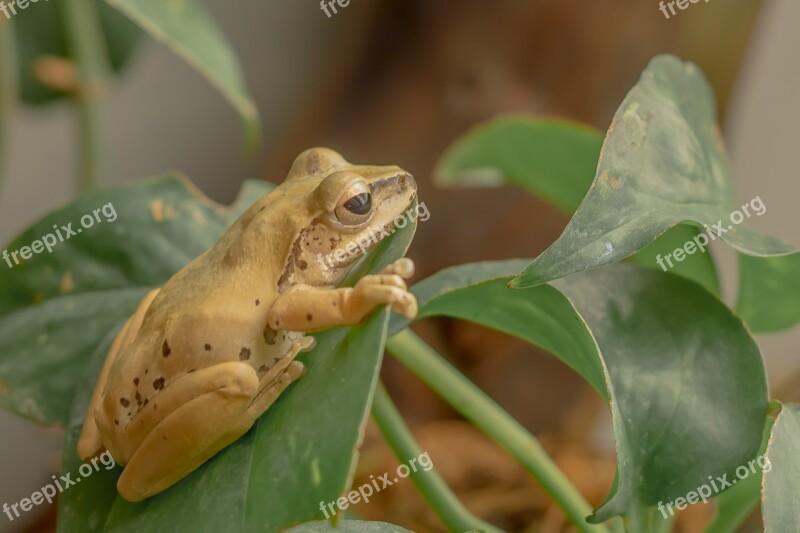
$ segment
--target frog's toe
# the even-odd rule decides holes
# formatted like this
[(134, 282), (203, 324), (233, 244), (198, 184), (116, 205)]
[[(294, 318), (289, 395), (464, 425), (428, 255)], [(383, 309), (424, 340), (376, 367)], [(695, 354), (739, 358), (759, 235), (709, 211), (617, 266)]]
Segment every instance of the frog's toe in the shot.
[(382, 274), (387, 274), (385, 275), (393, 274), (397, 275), (406, 280), (412, 278), (415, 272), (415, 266), (413, 261), (409, 258), (402, 258), (383, 268)]
[(393, 310), (399, 313), (409, 320), (416, 318), (418, 311), (418, 303), (415, 296), (411, 292), (406, 292), (401, 300), (394, 304), (393, 305)]

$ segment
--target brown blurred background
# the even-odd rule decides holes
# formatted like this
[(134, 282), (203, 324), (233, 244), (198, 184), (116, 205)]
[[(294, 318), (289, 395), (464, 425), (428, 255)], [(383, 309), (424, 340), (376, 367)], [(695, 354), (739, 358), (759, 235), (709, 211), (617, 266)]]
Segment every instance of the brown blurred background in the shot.
[[(500, 113), (520, 112), (569, 118), (606, 129), (619, 102), (652, 56), (667, 51), (698, 63), (715, 88), (735, 165), (740, 200), (760, 194), (770, 211), (754, 225), (797, 244), (797, 217), (785, 191), (798, 185), (788, 170), (799, 168), (795, 128), (800, 112), (792, 96), (800, 86), (794, 53), (800, 43), (788, 21), (800, 15), (796, 1), (720, 0), (695, 4), (666, 21), (654, 0), (353, 1), (329, 20), (316, 3), (241, 1), (234, 7), (220, 0), (209, 4), (237, 50), (266, 125), (265, 146), (257, 158), (244, 157), (236, 117), (206, 83), (166, 50), (148, 42), (120, 81), (109, 108), (109, 182), (129, 180), (174, 168), (187, 172), (210, 197), (229, 202), (245, 177), (259, 176), (279, 183), (297, 153), (312, 145), (329, 145), (353, 161), (400, 165), (414, 173), (432, 218), (420, 226), (411, 251), (421, 278), (452, 265), (479, 260), (535, 256), (560, 235), (567, 218), (515, 189), (437, 191), (429, 179), (436, 160), (448, 144), (472, 125)], [(605, 407), (587, 385), (556, 359), (525, 344), (469, 324), (442, 320), (422, 322), (417, 331), (534, 433), (593, 505), (602, 503), (615, 473), (614, 446)], [(382, 378), (434, 464), (471, 510), (508, 531), (569, 532), (563, 517), (520, 466), (460, 418), (408, 372), (387, 357)], [(69, 197), (75, 144), (65, 108), (20, 114), (12, 141), (11, 178), (0, 200), (0, 236), (6, 240), (40, 214)], [(0, 420), (3, 435), (16, 435), (3, 448), (16, 447), (0, 466), (3, 482), (0, 500), (15, 501), (39, 486), (58, 462), (58, 435), (43, 443), (39, 431), (5, 417)], [(361, 517), (391, 521), (418, 532), (444, 531), (408, 482), (395, 486), (355, 510)], [(396, 467), (374, 427), (369, 427), (356, 482)], [(762, 342), (775, 375), (796, 367), (797, 342), (784, 335)], [(700, 505), (680, 514), (678, 531), (697, 532), (713, 509)], [(736, 273), (732, 253), (716, 249), (730, 298)], [(52, 514), (32, 528), (43, 531), (52, 530)], [(33, 476), (31, 464), (47, 465)], [(32, 457), (20, 468), (20, 453)]]

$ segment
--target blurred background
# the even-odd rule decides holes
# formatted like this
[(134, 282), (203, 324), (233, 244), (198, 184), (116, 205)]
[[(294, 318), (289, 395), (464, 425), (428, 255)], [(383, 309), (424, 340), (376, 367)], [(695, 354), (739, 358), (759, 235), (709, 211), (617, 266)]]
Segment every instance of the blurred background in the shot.
[[(280, 183), (295, 155), (309, 146), (330, 145), (355, 162), (400, 165), (415, 175), (432, 218), (420, 226), (409, 255), (417, 262), (419, 279), (451, 265), (478, 260), (535, 256), (556, 239), (568, 220), (550, 207), (512, 189), (435, 190), (430, 174), (441, 151), (473, 124), (501, 113), (520, 112), (569, 118), (606, 130), (618, 104), (651, 57), (667, 51), (698, 63), (715, 88), (741, 203), (759, 195), (767, 208), (766, 215), (748, 220), (753, 226), (797, 245), (800, 151), (798, 147), (800, 76), (795, 55), (800, 46), (800, 3), (792, 0), (716, 0), (695, 4), (666, 20), (656, 1), (606, 0), (406, 0), (402, 1), (353, 0), (329, 19), (316, 2), (208, 1), (208, 5), (236, 51), (264, 123), (264, 136), (257, 152), (246, 154), (239, 119), (210, 84), (166, 48), (145, 37), (118, 79), (105, 105), (104, 184), (116, 184), (172, 170), (184, 172), (213, 200), (230, 203), (245, 178), (260, 178)], [(610, 420), (598, 396), (561, 362), (521, 342), (469, 324), (442, 320), (420, 323), (419, 332), (536, 435), (593, 505), (601, 503), (611, 485), (615, 465)], [(510, 531), (567, 531), (564, 518), (518, 465), (457, 415), (404, 369), (387, 358), (383, 378), (433, 463), (472, 511)], [(78, 145), (74, 111), (67, 103), (18, 108), (12, 118), (0, 189), (0, 240), (6, 242), (40, 216), (67, 201), (75, 194)], [(59, 469), (61, 430), (38, 428), (0, 411), (0, 502), (16, 502), (42, 486)], [(407, 482), (354, 509), (365, 518), (387, 520), (420, 532), (443, 530)], [(800, 372), (800, 330), (758, 339), (767, 357), (773, 395), (787, 401), (799, 398), (781, 378)], [(369, 428), (356, 479), (389, 470), (393, 460), (374, 428)], [(13, 523), (0, 519), (0, 531), (52, 531), (56, 508), (41, 506)], [(729, 303), (735, 300), (736, 256), (724, 246), (713, 249)], [(695, 505), (678, 517), (682, 531), (697, 531), (713, 509)]]

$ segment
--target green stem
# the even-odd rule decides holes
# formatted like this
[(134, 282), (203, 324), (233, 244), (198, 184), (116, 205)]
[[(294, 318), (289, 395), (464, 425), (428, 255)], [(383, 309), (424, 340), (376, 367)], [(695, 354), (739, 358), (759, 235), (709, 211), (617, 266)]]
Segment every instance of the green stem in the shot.
[(0, 189), (2, 185), (2, 179), (4, 167), (6, 161), (8, 132), (12, 110), (17, 100), (18, 94), (16, 51), (16, 44), (13, 25), (9, 20), (2, 18), (0, 22)]
[(78, 108), (79, 130), (81, 141), (79, 171), (79, 185), (81, 192), (99, 183), (102, 172), (101, 167), (102, 141), (102, 111), (100, 103), (106, 90), (106, 85), (109, 75), (107, 48), (102, 29), (96, 3), (91, 0), (61, 0), (66, 35), (71, 57), (75, 63), (77, 72), (77, 86), (75, 92)]
[(392, 355), (424, 381), (463, 416), (474, 424), (518, 460), (539, 482), (544, 489), (580, 531), (588, 533), (608, 532), (604, 526), (588, 524), (584, 518), (593, 511), (590, 506), (549, 457), (535, 437), (481, 390), (462, 375), (421, 339), (407, 328), (387, 341), (387, 348)]
[[(502, 533), (499, 529), (471, 514), (463, 505), (435, 470), (431, 468), (430, 470), (412, 471), (410, 477), (422, 496), (449, 530), (458, 533), (475, 530), (494, 533)], [(410, 459), (424, 455), (382, 384), (378, 384), (372, 410), (373, 416), (387, 443), (401, 463), (407, 464)]]

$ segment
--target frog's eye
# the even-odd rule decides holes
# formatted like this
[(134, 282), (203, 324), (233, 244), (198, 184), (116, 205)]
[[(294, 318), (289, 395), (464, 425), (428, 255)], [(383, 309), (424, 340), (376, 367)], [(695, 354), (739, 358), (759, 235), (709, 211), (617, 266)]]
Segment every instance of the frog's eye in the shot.
[(339, 204), (335, 211), (336, 218), (343, 224), (348, 225), (357, 225), (365, 222), (369, 219), (372, 212), (372, 196), (365, 184), (358, 184), (345, 194)]
[(371, 209), (372, 198), (370, 193), (361, 193), (352, 197), (344, 203), (344, 208), (357, 215), (363, 215), (368, 214)]

